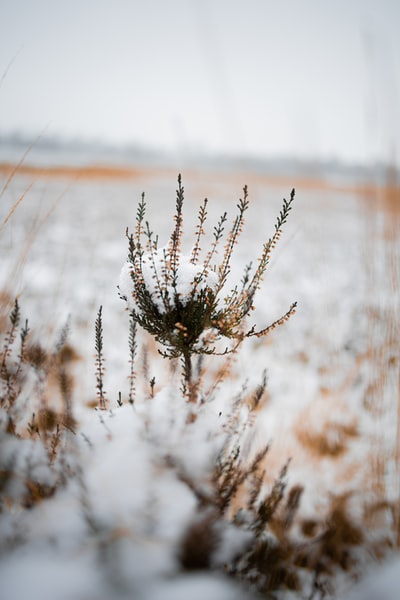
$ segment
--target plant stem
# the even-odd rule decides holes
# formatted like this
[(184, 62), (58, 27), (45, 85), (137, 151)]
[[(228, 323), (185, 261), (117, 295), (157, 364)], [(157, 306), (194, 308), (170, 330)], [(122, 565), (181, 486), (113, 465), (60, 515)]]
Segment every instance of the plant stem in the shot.
[(189, 349), (184, 349), (183, 354), (183, 387), (184, 393), (187, 397), (189, 402), (195, 402), (196, 398), (194, 392), (194, 387), (192, 379), (192, 364), (191, 353)]

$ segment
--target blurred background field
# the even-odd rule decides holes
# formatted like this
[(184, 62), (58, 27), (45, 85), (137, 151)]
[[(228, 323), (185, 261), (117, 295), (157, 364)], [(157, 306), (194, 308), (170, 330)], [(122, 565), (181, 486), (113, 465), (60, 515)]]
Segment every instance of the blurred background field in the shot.
[[(305, 486), (298, 517), (303, 520), (327, 519), (336, 498), (345, 497), (348, 513), (364, 523), (366, 539), (378, 556), (386, 546), (397, 546), (399, 535), (400, 412), (399, 403), (399, 263), (399, 189), (388, 176), (387, 186), (347, 176), (340, 181), (312, 176), (273, 176), (261, 171), (234, 167), (212, 168), (208, 166), (183, 170), (185, 251), (190, 249), (198, 208), (205, 195), (209, 200), (207, 234), (225, 209), (232, 220), (244, 184), (249, 186), (250, 207), (241, 240), (234, 253), (232, 281), (240, 280), (245, 264), (259, 254), (263, 243), (271, 234), (282, 200), (296, 186), (295, 204), (255, 302), (254, 322), (260, 328), (282, 315), (293, 301), (298, 301), (297, 314), (263, 340), (247, 341), (236, 356), (222, 385), (223, 395), (258, 385), (262, 372), (266, 369), (268, 381), (264, 408), (258, 414), (253, 440), (254, 448), (272, 444), (265, 461), (265, 485), (272, 485), (286, 460), (290, 458), (289, 485)], [(74, 363), (73, 416), (86, 423), (88, 407), (96, 404), (94, 353), (94, 323), (100, 304), (103, 308), (106, 372), (103, 380), (111, 408), (128, 399), (129, 379), (127, 313), (117, 291), (119, 272), (127, 257), (126, 226), (133, 228), (137, 203), (143, 190), (146, 194), (149, 220), (163, 245), (172, 231), (177, 173), (172, 166), (99, 164), (87, 162), (75, 166), (66, 161), (68, 167), (0, 166), (2, 181), (0, 250), (2, 255), (0, 277), (2, 323), (4, 328), (16, 296), (35, 338), (52, 347), (62, 327), (69, 323), (69, 339), (79, 359)], [(171, 371), (148, 339), (140, 334), (137, 362), (139, 395), (147, 396), (149, 379), (155, 377), (154, 393), (160, 392), (170, 384)], [(222, 359), (208, 357), (204, 385), (209, 385)]]
[[(344, 185), (308, 177), (273, 177), (254, 171), (201, 168), (182, 172), (186, 192), (184, 229), (189, 251), (199, 205), (205, 196), (209, 199), (209, 236), (218, 217), (226, 210), (232, 219), (243, 185), (248, 184), (251, 203), (242, 238), (234, 258), (232, 282), (239, 279), (246, 263), (260, 254), (263, 241), (271, 235), (282, 198), (296, 185), (295, 207), (281, 241), (275, 250), (252, 317), (259, 328), (279, 317), (294, 300), (298, 302), (297, 315), (263, 342), (249, 343), (241, 350), (234, 368), (235, 377), (257, 381), (264, 367), (268, 372), (272, 416), (265, 411), (266, 435), (275, 439), (277, 457), (299, 453), (292, 448), (299, 443), (298, 435), (281, 435), (278, 428), (297, 427), (303, 418), (306, 433), (300, 435), (300, 441), (312, 455), (312, 427), (316, 427), (315, 437), (332, 436), (332, 449), (325, 452), (332, 460), (332, 468), (348, 485), (351, 469), (335, 459), (342, 454), (334, 449), (355, 440), (341, 439), (340, 422), (353, 423), (364, 445), (362, 452), (376, 454), (380, 444), (389, 444), (392, 459), (397, 437), (398, 349), (399, 262), (397, 188), (348, 182)], [(127, 315), (117, 289), (119, 272), (127, 257), (126, 227), (133, 227), (137, 203), (144, 190), (147, 200), (149, 221), (165, 244), (172, 229), (177, 174), (170, 168), (143, 166), (107, 174), (100, 168), (51, 173), (39, 168), (18, 172), (6, 183), (11, 171), (3, 169), (4, 192), (2, 197), (1, 278), (3, 316), (18, 295), (24, 313), (50, 340), (69, 318), (72, 340), (82, 358), (78, 402), (89, 402), (94, 396), (94, 321), (100, 304), (103, 308), (107, 360), (106, 387), (114, 405), (120, 392), (127, 397)], [(167, 382), (161, 359), (154, 357), (153, 373), (160, 388)], [(370, 464), (354, 442), (360, 473), (371, 477)], [(380, 438), (372, 444), (370, 435)], [(284, 439), (283, 449), (278, 439)]]
[[(244, 185), (248, 185), (250, 204), (242, 237), (233, 256), (232, 282), (241, 278), (245, 264), (260, 254), (263, 242), (270, 237), (283, 199), (296, 187), (295, 205), (255, 302), (254, 323), (261, 328), (282, 315), (293, 301), (299, 302), (296, 314), (264, 340), (246, 341), (231, 365), (225, 387), (232, 396), (259, 383), (264, 368), (269, 382), (253, 439), (256, 448), (272, 442), (266, 461), (266, 484), (271, 485), (288, 457), (290, 486), (305, 486), (299, 511), (302, 520), (328, 520), (339, 497), (356, 523), (363, 522), (370, 560), (400, 545), (400, 360), (399, 351), (400, 265), (399, 84), (400, 80), (399, 5), (394, 0), (340, 1), (329, 7), (314, 0), (279, 2), (178, 1), (126, 2), (58, 2), (17, 0), (0, 6), (0, 326), (4, 333), (16, 297), (36, 339), (51, 346), (67, 322), (70, 340), (75, 352), (73, 400), (75, 416), (85, 424), (96, 399), (94, 356), (94, 324), (100, 304), (103, 308), (106, 371), (104, 381), (111, 408), (129, 397), (128, 316), (117, 292), (119, 273), (127, 257), (126, 227), (133, 228), (139, 196), (146, 194), (149, 221), (164, 245), (172, 229), (177, 175), (181, 172), (185, 189), (184, 236), (189, 251), (201, 200), (209, 198), (208, 235), (224, 210), (232, 220)], [(138, 379), (138, 394), (148, 395), (148, 379), (155, 377), (154, 392), (161, 392), (171, 382), (171, 371), (147, 338), (139, 334), (138, 364), (144, 377)], [(225, 359), (208, 360), (209, 382)]]

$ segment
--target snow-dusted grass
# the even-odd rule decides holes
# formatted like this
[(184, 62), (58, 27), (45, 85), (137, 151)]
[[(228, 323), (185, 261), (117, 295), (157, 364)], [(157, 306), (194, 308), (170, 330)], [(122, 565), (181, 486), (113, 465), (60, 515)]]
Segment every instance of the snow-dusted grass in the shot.
[[(125, 226), (133, 227), (137, 200), (145, 189), (151, 223), (160, 235), (160, 247), (169, 240), (175, 203), (175, 174), (138, 181), (74, 183), (39, 181), (28, 192), (0, 233), (3, 348), (15, 295), (20, 294), (21, 328), (28, 317), (30, 331), (23, 379), (14, 381), (18, 392), (13, 409), (16, 431), (10, 428), (6, 409), (1, 410), (1, 454), (0, 575), (4, 598), (144, 598), (250, 598), (249, 582), (254, 580), (263, 589), (293, 587), (295, 596), (334, 591), (345, 598), (352, 581), (396, 543), (398, 516), (398, 386), (398, 282), (399, 248), (388, 224), (399, 217), (371, 208), (363, 197), (326, 191), (297, 190), (297, 206), (274, 253), (248, 326), (261, 327), (279, 317), (292, 300), (298, 300), (298, 314), (264, 340), (245, 340), (235, 357), (206, 357), (199, 366), (206, 403), (193, 407), (180, 393), (179, 365), (163, 360), (149, 337), (137, 332), (136, 384), (135, 404), (129, 404), (128, 316), (116, 290), (120, 268), (126, 258)], [(185, 176), (186, 202), (184, 239), (192, 242), (198, 206), (206, 194), (209, 198), (209, 223), (214, 224), (223, 210), (231, 214), (244, 183), (249, 185), (250, 203), (246, 225), (232, 265), (232, 281), (239, 281), (246, 263), (260, 253), (262, 243), (269, 235), (284, 196), (296, 181), (282, 191), (251, 175), (245, 180)], [(97, 402), (94, 354), (94, 324), (99, 305), (103, 305), (105, 384), (110, 411), (88, 408)], [(2, 197), (1, 224), (32, 181), (15, 176)], [(287, 483), (284, 497), (272, 517), (260, 522), (260, 515), (272, 509), (284, 487), (278, 483)], [(19, 332), (8, 364), (18, 363)], [(71, 314), (68, 338), (59, 333)], [(266, 368), (268, 382), (256, 394)], [(291, 458), (286, 478), (278, 476)], [(190, 256), (190, 246), (181, 250)]]

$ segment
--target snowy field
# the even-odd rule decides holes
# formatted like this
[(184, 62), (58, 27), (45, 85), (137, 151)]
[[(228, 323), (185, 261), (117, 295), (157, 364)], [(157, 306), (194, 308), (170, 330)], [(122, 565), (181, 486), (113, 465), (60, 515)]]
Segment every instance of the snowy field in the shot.
[[(144, 190), (147, 201), (147, 218), (163, 246), (172, 232), (177, 172), (142, 168), (131, 178), (44, 177), (37, 174), (1, 175), (0, 232), (0, 282), (2, 330), (7, 332), (9, 315), (16, 295), (33, 338), (48, 348), (56, 346), (62, 328), (68, 323), (68, 341), (80, 357), (73, 364), (72, 410), (77, 425), (67, 430), (62, 448), (50, 466), (44, 453), (45, 439), (27, 434), (36, 396), (49, 407), (54, 400), (50, 383), (43, 392), (35, 382), (21, 394), (20, 435), (12, 436), (2, 407), (1, 470), (8, 471), (12, 462), (19, 478), (5, 484), (5, 499), (0, 516), (0, 596), (6, 600), (102, 600), (110, 597), (158, 600), (250, 598), (258, 590), (248, 573), (235, 579), (229, 566), (251, 541), (251, 532), (232, 519), (246, 507), (246, 489), (240, 490), (219, 524), (219, 540), (205, 569), (184, 568), (178, 554), (186, 531), (201, 513), (197, 486), (208, 491), (215, 462), (229, 435), (236, 397), (244, 401), (236, 417), (243, 460), (248, 462), (269, 443), (261, 468), (263, 493), (267, 495), (289, 458), (286, 492), (303, 489), (295, 514), (283, 538), (271, 523), (271, 544), (290, 542), (306, 549), (307, 565), (294, 562), (300, 583), (291, 592), (280, 586), (278, 598), (395, 598), (400, 579), (392, 554), (399, 541), (399, 300), (399, 214), (388, 192), (343, 188), (302, 180), (275, 181), (254, 173), (195, 171), (181, 172), (185, 189), (184, 220), (184, 250), (191, 251), (198, 209), (205, 196), (209, 199), (206, 231), (210, 234), (224, 210), (231, 224), (243, 186), (248, 184), (250, 203), (244, 229), (232, 259), (232, 286), (240, 281), (245, 265), (259, 256), (264, 242), (271, 236), (284, 198), (296, 187), (295, 203), (257, 295), (249, 326), (265, 327), (286, 312), (292, 302), (298, 301), (297, 313), (265, 338), (246, 340), (229, 363), (226, 357), (206, 357), (203, 385), (209, 400), (197, 408), (196, 419), (188, 425), (189, 409), (179, 391), (178, 366), (160, 357), (148, 336), (138, 333), (136, 365), (136, 397), (134, 405), (128, 404), (129, 382), (128, 314), (117, 290), (120, 272), (127, 259), (126, 227), (134, 229), (137, 204)], [(102, 305), (107, 412), (95, 410), (96, 388), (94, 324)], [(28, 479), (57, 489), (54, 493), (26, 508), (24, 485)], [(384, 557), (384, 591), (354, 587)], [(267, 370), (267, 387), (259, 407), (252, 413), (246, 403)], [(323, 569), (310, 549), (312, 545), (329, 553), (329, 568)], [(337, 534), (335, 557), (327, 541), (327, 531)], [(60, 486), (54, 480), (66, 470), (73, 474)], [(217, 372), (227, 371), (218, 384)]]

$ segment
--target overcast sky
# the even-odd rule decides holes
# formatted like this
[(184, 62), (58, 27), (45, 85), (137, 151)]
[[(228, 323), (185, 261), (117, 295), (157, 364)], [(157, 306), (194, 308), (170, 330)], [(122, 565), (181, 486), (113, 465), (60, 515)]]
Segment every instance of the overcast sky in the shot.
[(0, 133), (21, 132), (35, 136), (45, 130), (47, 134), (145, 145), (174, 152), (211, 152), (265, 156), (287, 155), (319, 159), (330, 158), (353, 161), (400, 158), (400, 0), (0, 0)]

